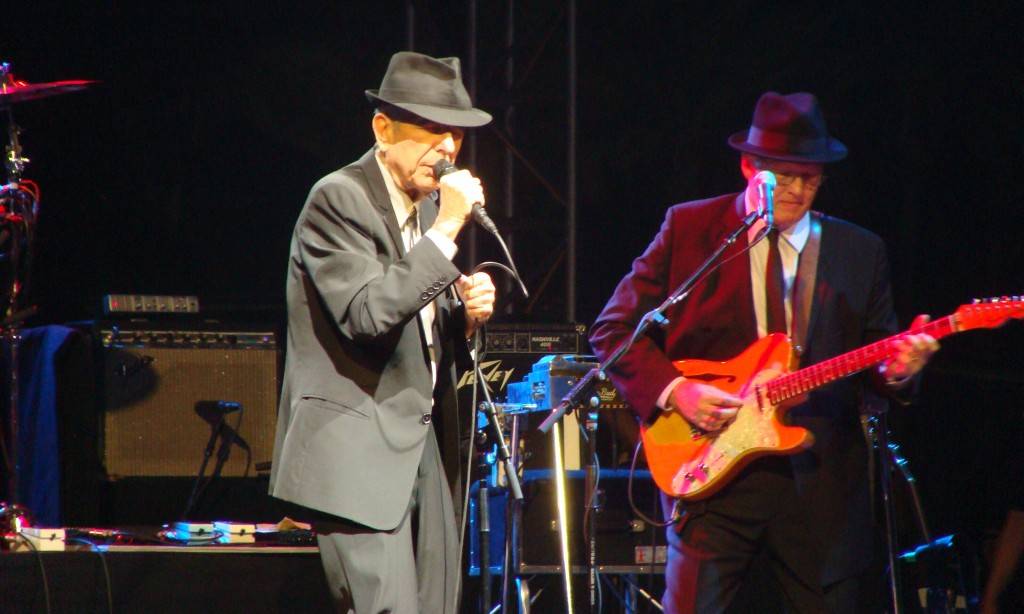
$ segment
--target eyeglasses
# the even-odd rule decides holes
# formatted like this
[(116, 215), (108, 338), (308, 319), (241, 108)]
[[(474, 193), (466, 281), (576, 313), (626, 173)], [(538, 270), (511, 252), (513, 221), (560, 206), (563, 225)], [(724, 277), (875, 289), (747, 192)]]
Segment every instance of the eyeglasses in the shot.
[(776, 172), (777, 185), (787, 187), (793, 184), (797, 179), (801, 179), (803, 186), (812, 189), (817, 189), (820, 185), (824, 183), (826, 179), (826, 175), (787, 175)]
[(776, 177), (777, 186), (788, 187), (795, 183), (797, 179), (800, 179), (804, 187), (812, 189), (818, 189), (825, 181), (827, 176), (820, 174), (786, 174), (776, 170), (770, 169), (764, 169), (757, 167), (761, 170), (770, 170)]

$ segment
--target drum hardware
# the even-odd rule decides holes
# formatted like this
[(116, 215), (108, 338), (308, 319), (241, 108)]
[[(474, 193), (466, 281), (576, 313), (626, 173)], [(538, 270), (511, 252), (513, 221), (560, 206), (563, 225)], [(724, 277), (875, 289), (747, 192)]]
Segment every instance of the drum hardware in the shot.
[(7, 129), (4, 162), (7, 182), (0, 187), (0, 258), (6, 261), (9, 272), (8, 287), (0, 329), (0, 334), (7, 342), (8, 355), (9, 399), (7, 430), (3, 447), (5, 469), (8, 475), (7, 492), (9, 502), (0, 504), (2, 512), (2, 530), (5, 538), (13, 537), (30, 523), (30, 512), (18, 503), (18, 476), (20, 465), (18, 460), (19, 402), (18, 351), (21, 323), (35, 313), (35, 307), (23, 308), (20, 303), (26, 287), (27, 271), (31, 260), (35, 226), (39, 211), (40, 192), (36, 183), (22, 177), (29, 160), (23, 153), (19, 137), (21, 131), (14, 120), (12, 105), (38, 99), (82, 90), (95, 82), (79, 80), (32, 84), (14, 79), (10, 63), (4, 62), (0, 64), (0, 113), (6, 117)]

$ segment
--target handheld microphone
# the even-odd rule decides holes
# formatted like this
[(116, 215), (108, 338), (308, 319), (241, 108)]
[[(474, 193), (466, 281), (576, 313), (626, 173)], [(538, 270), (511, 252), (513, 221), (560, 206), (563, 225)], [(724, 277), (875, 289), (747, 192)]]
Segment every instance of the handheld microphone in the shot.
[[(480, 203), (473, 203), (472, 208), (472, 215), (474, 220), (492, 234), (499, 235), (499, 231)], [(455, 165), (442, 158), (432, 166), (435, 177), (438, 181), (444, 176), (459, 170)]]
[(776, 186), (777, 182), (775, 174), (767, 170), (761, 170), (753, 178), (757, 182), (759, 199), (757, 214), (764, 218), (767, 225), (770, 228), (774, 226), (774, 214), (773, 191)]

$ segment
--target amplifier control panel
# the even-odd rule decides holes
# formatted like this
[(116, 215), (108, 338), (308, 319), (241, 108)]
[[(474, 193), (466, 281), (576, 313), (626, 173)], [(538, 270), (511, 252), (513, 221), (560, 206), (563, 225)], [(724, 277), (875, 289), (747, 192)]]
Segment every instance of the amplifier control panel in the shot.
[(496, 324), (487, 326), (485, 346), (487, 352), (547, 354), (571, 354), (588, 353), (585, 338), (586, 326), (579, 324), (536, 325), (525, 325), (521, 324), (509, 325)]

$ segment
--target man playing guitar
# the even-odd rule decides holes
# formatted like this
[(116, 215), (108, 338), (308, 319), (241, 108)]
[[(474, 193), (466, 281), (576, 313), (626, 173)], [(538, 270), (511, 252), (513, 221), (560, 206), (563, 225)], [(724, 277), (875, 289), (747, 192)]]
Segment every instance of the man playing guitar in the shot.
[[(884, 245), (877, 236), (850, 223), (810, 211), (824, 178), (822, 165), (845, 158), (846, 146), (829, 136), (815, 96), (804, 93), (785, 95), (769, 92), (758, 100), (750, 129), (731, 136), (728, 144), (741, 152), (740, 170), (749, 183), (745, 192), (671, 206), (659, 232), (619, 285), (592, 329), (590, 343), (603, 361), (627, 339), (641, 317), (662, 302), (758, 205), (759, 171), (771, 171), (776, 176), (774, 220), (777, 231), (748, 246), (763, 235), (761, 220), (723, 254), (722, 265), (694, 288), (688, 299), (668, 309), (669, 327), (642, 336), (608, 374), (645, 424), (676, 411), (695, 440), (711, 440), (728, 430), (750, 395), (672, 364), (685, 357), (724, 362), (773, 332), (792, 336), (801, 365), (812, 365), (895, 334), (897, 330)], [(865, 573), (874, 559), (866, 446), (858, 411), (862, 395), (871, 391), (899, 395), (939, 346), (932, 334), (918, 333), (894, 337), (884, 360), (856, 378), (840, 379), (813, 391), (786, 412), (787, 424), (804, 428), (810, 435), (797, 454), (761, 456), (742, 464), (728, 480), (704, 497), (684, 497), (684, 484), (701, 479), (698, 469), (681, 471), (673, 488), (662, 485), (665, 517), (681, 510), (680, 519), (668, 528), (669, 549), (664, 606), (666, 612), (725, 612), (757, 554), (766, 549), (772, 574), (789, 609), (798, 612), (862, 612), (872, 588)], [(929, 321), (919, 316), (911, 330)]]

